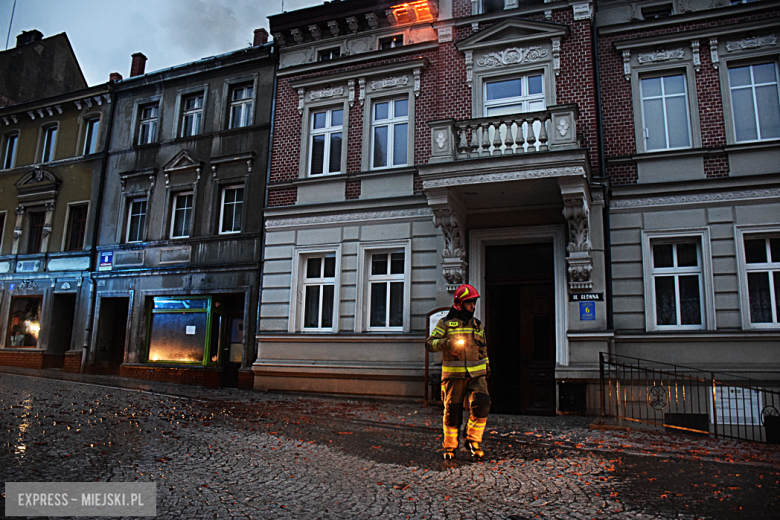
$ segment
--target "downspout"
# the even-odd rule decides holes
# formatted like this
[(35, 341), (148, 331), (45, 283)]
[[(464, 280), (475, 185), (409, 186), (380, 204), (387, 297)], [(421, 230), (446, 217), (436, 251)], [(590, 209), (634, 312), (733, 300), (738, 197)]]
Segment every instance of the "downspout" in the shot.
[(613, 327), (612, 274), (610, 225), (610, 214), (609, 210), (610, 194), (609, 180), (606, 174), (603, 121), (602, 116), (602, 100), (601, 96), (599, 62), (597, 27), (596, 21), (598, 10), (598, 2), (594, 2), (594, 22), (592, 26), (592, 54), (594, 58), (594, 68), (596, 99), (596, 112), (598, 139), (599, 171), (599, 184), (605, 188), (602, 215), (604, 224), (605, 266), (605, 298), (607, 313), (607, 329), (612, 331)]
[(110, 107), (101, 167), (96, 204), (97, 205), (93, 230), (92, 242), (90, 250), (91, 263), (93, 267), (90, 277), (90, 290), (89, 307), (87, 315), (86, 333), (84, 343), (82, 350), (81, 372), (83, 373), (89, 355), (89, 350), (92, 340), (95, 305), (96, 305), (96, 285), (97, 281), (94, 276), (98, 262), (97, 246), (102, 212), (102, 205), (104, 188), (106, 173), (108, 165), (108, 152), (110, 147), (116, 103), (116, 94), (111, 82), (109, 85), (111, 99)]

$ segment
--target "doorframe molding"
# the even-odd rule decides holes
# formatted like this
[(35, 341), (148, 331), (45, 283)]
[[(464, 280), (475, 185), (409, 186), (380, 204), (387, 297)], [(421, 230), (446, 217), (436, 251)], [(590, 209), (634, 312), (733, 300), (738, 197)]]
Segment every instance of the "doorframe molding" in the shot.
[[(504, 245), (513, 245), (544, 242), (552, 242), (554, 257), (554, 287), (556, 316), (555, 325), (556, 365), (561, 366), (569, 366), (569, 348), (566, 333), (568, 325), (565, 248), (565, 235), (563, 225), (546, 225), (540, 226), (469, 230), (469, 283), (474, 286), (482, 294), (485, 289), (485, 250), (487, 246)], [(484, 304), (477, 308), (475, 315), (484, 322)]]

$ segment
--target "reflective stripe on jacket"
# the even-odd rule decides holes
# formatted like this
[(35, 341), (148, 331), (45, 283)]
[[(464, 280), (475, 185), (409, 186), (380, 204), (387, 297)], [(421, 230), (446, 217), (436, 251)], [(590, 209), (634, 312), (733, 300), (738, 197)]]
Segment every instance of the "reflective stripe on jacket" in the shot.
[[(478, 319), (473, 318), (466, 323), (456, 318), (444, 318), (439, 321), (426, 342), (426, 349), (433, 352), (442, 352), (442, 380), (451, 379), (462, 379), (473, 378), (486, 375), (488, 368), (488, 359), (483, 327)], [(461, 340), (463, 344), (459, 344)]]

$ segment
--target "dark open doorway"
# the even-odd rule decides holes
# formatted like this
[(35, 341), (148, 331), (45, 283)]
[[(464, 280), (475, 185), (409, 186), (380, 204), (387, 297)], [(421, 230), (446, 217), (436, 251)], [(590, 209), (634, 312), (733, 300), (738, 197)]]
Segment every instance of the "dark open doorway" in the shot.
[[(219, 345), (222, 371), (221, 387), (238, 388), (238, 372), (242, 363), (244, 339), (244, 295), (225, 295), (219, 299), (222, 312), (216, 316), (214, 323), (216, 330), (220, 331)], [(217, 323), (221, 324), (217, 327)]]
[(129, 304), (129, 297), (103, 297), (101, 300), (96, 349), (92, 371), (94, 373), (119, 375), (120, 367), (124, 360)]
[(57, 356), (56, 367), (62, 367), (64, 363), (64, 353), (70, 349), (72, 340), (76, 303), (76, 294), (54, 294), (53, 301), (52, 317), (50, 321), (51, 325), (48, 344), (48, 352)]
[(485, 295), (487, 340), (492, 374), (489, 383), (492, 405), (491, 410), (498, 413), (541, 415), (552, 415), (556, 414), (555, 397), (555, 333), (554, 262), (552, 243), (497, 246), (486, 247)]

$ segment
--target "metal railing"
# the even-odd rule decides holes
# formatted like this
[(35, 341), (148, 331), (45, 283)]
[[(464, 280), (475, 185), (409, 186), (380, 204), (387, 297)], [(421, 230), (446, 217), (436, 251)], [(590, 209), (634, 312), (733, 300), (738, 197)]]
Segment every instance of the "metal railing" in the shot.
[(756, 385), (751, 379), (736, 375), (704, 371), (699, 369), (602, 352), (600, 356), (600, 396), (602, 417), (610, 417), (624, 423), (641, 424), (646, 428), (762, 442), (780, 443), (780, 389)]

